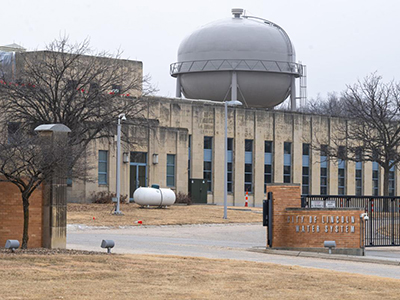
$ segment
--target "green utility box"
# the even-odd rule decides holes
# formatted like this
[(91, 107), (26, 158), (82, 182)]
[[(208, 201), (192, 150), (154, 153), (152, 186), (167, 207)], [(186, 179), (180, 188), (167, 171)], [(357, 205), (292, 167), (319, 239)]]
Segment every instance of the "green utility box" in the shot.
[(207, 181), (204, 179), (190, 179), (189, 182), (189, 192), (191, 196), (191, 199), (192, 203), (197, 204), (207, 204)]

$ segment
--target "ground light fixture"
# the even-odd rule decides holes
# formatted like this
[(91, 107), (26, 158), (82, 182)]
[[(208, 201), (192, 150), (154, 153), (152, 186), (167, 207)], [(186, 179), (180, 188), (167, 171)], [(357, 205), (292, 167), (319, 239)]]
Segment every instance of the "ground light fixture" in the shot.
[(336, 242), (334, 241), (324, 241), (324, 247), (329, 249), (329, 254), (331, 254), (332, 249), (336, 247)]
[(116, 169), (116, 194), (117, 202), (115, 210), (113, 213), (115, 215), (122, 215), (122, 213), (120, 210), (120, 174), (121, 154), (121, 121), (126, 121), (126, 117), (124, 113), (122, 113), (118, 115), (117, 131), (117, 148)]
[(232, 100), (230, 101), (226, 101), (224, 102), (225, 108), (225, 134), (224, 161), (224, 214), (223, 219), (227, 219), (227, 154), (227, 137), (227, 128), (228, 110), (228, 106), (239, 106), (243, 103), (237, 100)]
[(15, 250), (16, 248), (17, 250), (20, 246), (20, 244), (18, 240), (7, 240), (5, 246), (6, 249), (11, 249), (11, 250), (14, 254)]
[(110, 254), (111, 252), (111, 247), (112, 249), (115, 245), (115, 242), (112, 240), (102, 240), (101, 244), (101, 248), (105, 248), (107, 249), (107, 253)]

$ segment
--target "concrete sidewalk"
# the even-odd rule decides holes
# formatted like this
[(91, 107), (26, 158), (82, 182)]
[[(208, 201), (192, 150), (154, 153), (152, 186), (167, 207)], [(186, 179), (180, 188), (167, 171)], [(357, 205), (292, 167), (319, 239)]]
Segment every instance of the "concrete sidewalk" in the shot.
[(300, 257), (305, 257), (323, 259), (348, 261), (380, 264), (389, 265), (400, 266), (400, 247), (393, 247), (398, 249), (391, 250), (387, 249), (376, 248), (373, 250), (366, 249), (366, 255), (364, 256), (341, 255), (337, 254), (331, 254), (311, 252), (301, 251), (276, 250), (263, 247), (255, 247), (248, 250), (252, 252), (271, 254), (276, 255), (280, 255)]
[(154, 226), (130, 227), (121, 229), (93, 228), (82, 226), (68, 226), (67, 237), (67, 247), (71, 249), (97, 251), (105, 251), (99, 247), (102, 239), (111, 239), (115, 241), (114, 253), (128, 254), (173, 255), (177, 256), (200, 257), (216, 259), (229, 259), (301, 266), (302, 267), (315, 268), (400, 279), (400, 271), (399, 267), (400, 253), (399, 249), (367, 249), (367, 257), (354, 257), (313, 253), (307, 252), (281, 251), (265, 249), (266, 234), (265, 229), (259, 224), (231, 224), (227, 225), (219, 224), (207, 225), (163, 226)]

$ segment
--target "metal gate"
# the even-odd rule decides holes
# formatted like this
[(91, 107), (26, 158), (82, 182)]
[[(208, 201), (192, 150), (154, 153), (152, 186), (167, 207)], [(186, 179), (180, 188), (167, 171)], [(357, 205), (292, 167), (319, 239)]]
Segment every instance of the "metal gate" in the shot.
[(302, 195), (302, 207), (317, 208), (329, 208), (342, 207), (361, 208), (367, 213), (369, 218), (365, 223), (364, 234), (366, 247), (387, 246), (400, 246), (400, 197), (358, 196), (338, 196), (316, 195)]

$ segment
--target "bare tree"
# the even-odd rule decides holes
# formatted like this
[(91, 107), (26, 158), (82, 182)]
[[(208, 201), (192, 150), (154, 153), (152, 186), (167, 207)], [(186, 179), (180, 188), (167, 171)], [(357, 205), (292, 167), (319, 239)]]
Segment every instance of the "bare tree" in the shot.
[[(384, 195), (389, 195), (389, 180), (390, 170), (400, 162), (400, 155), (399, 151), (400, 143), (400, 128), (399, 124), (400, 102), (400, 85), (394, 82), (384, 83), (381, 77), (374, 73), (351, 86), (347, 86), (347, 90), (343, 94), (340, 100), (341, 109), (345, 111), (339, 115), (347, 117), (332, 128), (332, 133), (330, 139), (331, 145), (324, 149), (330, 157), (355, 161), (367, 161), (376, 162), (382, 167), (384, 174), (384, 181), (383, 185)], [(340, 146), (346, 146), (346, 151), (339, 151)], [(319, 145), (323, 142), (318, 141)]]
[(349, 114), (346, 108), (345, 101), (344, 99), (340, 97), (337, 93), (329, 93), (327, 99), (323, 99), (318, 95), (316, 99), (312, 99), (308, 102), (306, 107), (301, 108), (301, 112), (308, 113), (314, 114), (323, 115), (334, 117), (349, 117)]
[[(117, 115), (124, 113), (132, 124), (139, 125), (146, 121), (142, 114), (145, 106), (141, 99), (142, 95), (152, 91), (148, 77), (143, 77), (141, 63), (121, 59), (121, 53), (113, 55), (103, 52), (94, 52), (89, 46), (88, 39), (78, 44), (70, 43), (66, 37), (52, 41), (44, 51), (16, 53), (16, 69), (12, 73), (0, 70), (0, 103), (0, 128), (7, 134), (20, 133), (11, 144), (9, 138), (0, 143), (0, 176), (18, 186), (21, 192), (25, 211), (29, 206), (29, 198), (35, 188), (52, 173), (43, 166), (55, 166), (56, 160), (49, 160), (45, 165), (43, 159), (39, 159), (38, 152), (43, 153), (43, 147), (32, 134), (35, 127), (42, 124), (63, 124), (71, 129), (69, 144), (68, 159), (68, 169), (72, 170), (88, 147), (89, 143), (95, 139), (108, 138), (114, 135)], [(27, 214), (24, 223), (23, 247), (27, 247), (29, 214)], [(53, 155), (47, 154), (47, 159), (57, 157), (60, 153)], [(7, 131), (13, 125), (16, 128)], [(73, 170), (74, 176), (78, 173)], [(148, 87), (143, 91), (143, 86)]]
[(22, 248), (26, 248), (28, 243), (28, 233), (30, 197), (37, 187), (42, 184), (44, 180), (57, 179), (61, 175), (65, 181), (65, 175), (68, 170), (67, 158), (69, 157), (70, 148), (68, 144), (68, 140), (53, 140), (42, 138), (31, 133), (23, 133), (19, 130), (12, 135), (8, 135), (6, 141), (0, 143), (0, 176), (0, 181), (7, 181), (16, 185), (21, 193), (23, 208), (24, 224), (23, 231)]

